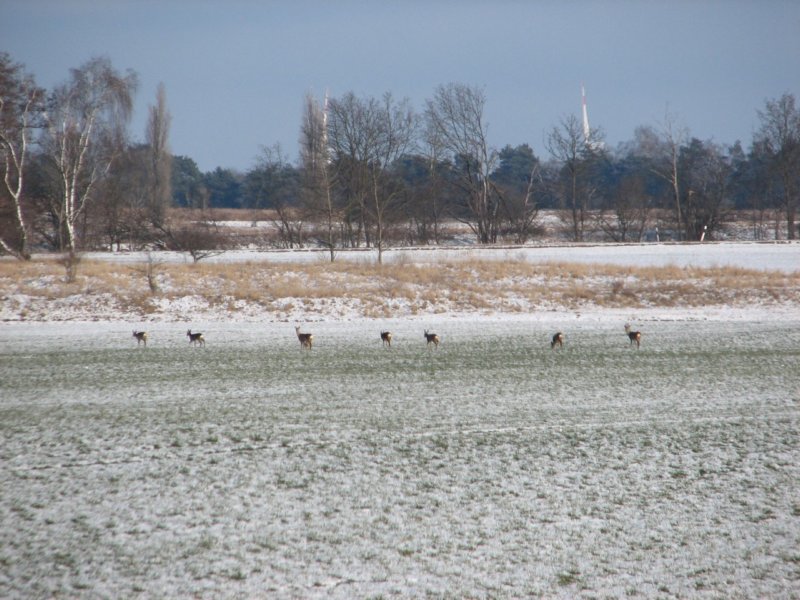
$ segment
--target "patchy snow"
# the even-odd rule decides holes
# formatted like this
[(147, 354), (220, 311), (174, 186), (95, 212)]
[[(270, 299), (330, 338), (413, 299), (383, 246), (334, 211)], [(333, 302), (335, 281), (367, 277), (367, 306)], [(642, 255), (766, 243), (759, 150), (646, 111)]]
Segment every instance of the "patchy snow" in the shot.
[[(767, 317), (785, 319), (794, 317), (800, 309), (797, 302), (771, 303), (768, 292), (756, 298), (731, 297), (731, 304), (705, 307), (681, 307), (679, 299), (666, 309), (657, 306), (627, 311), (615, 311), (588, 301), (578, 311), (554, 301), (533, 302), (523, 294), (516, 294), (511, 290), (552, 283), (536, 278), (523, 282), (498, 280), (504, 295), (491, 294), (488, 288), (479, 301), (480, 309), (462, 305), (462, 298), (442, 290), (438, 302), (426, 305), (417, 297), (393, 297), (390, 289), (387, 294), (375, 293), (381, 306), (367, 307), (364, 298), (342, 297), (279, 297), (267, 303), (257, 300), (247, 302), (227, 295), (220, 280), (208, 282), (214, 297), (178, 294), (160, 274), (161, 292), (122, 308), (112, 294), (88, 293), (52, 298), (42, 295), (27, 295), (15, 289), (7, 293), (0, 308), (0, 320), (64, 321), (69, 320), (94, 321), (99, 320), (166, 322), (174, 321), (229, 322), (352, 320), (368, 317), (379, 318), (384, 315), (413, 319), (434, 315), (438, 318), (464, 318), (502, 314), (511, 319), (521, 316), (535, 320), (552, 312), (591, 318), (594, 311), (604, 318), (615, 318), (666, 319), (708, 319), (737, 320)], [(671, 266), (681, 268), (722, 266), (793, 274), (800, 271), (800, 243), (708, 243), (683, 245), (663, 244), (481, 248), (412, 248), (389, 250), (384, 253), (385, 261), (403, 265), (466, 261), (473, 259), (539, 263), (594, 263), (636, 267)], [(262, 252), (235, 251), (208, 258), (206, 262), (232, 264), (245, 262), (289, 265), (313, 261), (323, 266), (329, 264), (329, 253), (316, 250)], [(93, 253), (91, 258), (129, 264), (147, 262), (146, 253)], [(376, 262), (375, 250), (337, 251), (337, 261)], [(161, 253), (152, 255), (154, 261), (166, 264), (189, 261), (188, 256), (178, 253)], [(611, 290), (615, 284), (636, 286), (629, 276), (618, 281), (594, 281), (595, 290)], [(348, 285), (347, 275), (331, 273), (324, 284), (346, 290)], [(27, 287), (38, 291), (53, 283), (47, 275), (38, 280), (25, 281)]]
[[(203, 323), (207, 347), (189, 347), (182, 324), (154, 327), (148, 348), (138, 347), (126, 323), (12, 323), (0, 326), (0, 597), (384, 598), (449, 597), (527, 597), (792, 598), (799, 585), (800, 505), (795, 489), (800, 475), (800, 383), (794, 370), (800, 348), (800, 321), (714, 319), (685, 322), (698, 315), (668, 312), (634, 325), (644, 331), (642, 350), (631, 348), (616, 314), (461, 317), (445, 315), (408, 320), (328, 320), (304, 325), (316, 336), (312, 351), (301, 350), (292, 323)], [(437, 350), (427, 350), (421, 332), (434, 328), (443, 341)], [(566, 332), (565, 348), (553, 352), (547, 341), (556, 328)], [(386, 327), (394, 332), (393, 348), (382, 349), (378, 332)]]
[[(517, 312), (448, 310), (406, 315), (364, 319), (361, 308), (342, 301), (289, 298), (267, 310), (250, 305), (209, 304), (198, 296), (158, 297), (163, 312), (152, 320), (124, 320), (112, 298), (97, 294), (89, 311), (71, 295), (27, 308), (40, 322), (0, 322), (0, 597), (378, 598), (455, 597), (526, 597), (793, 598), (800, 587), (800, 436), (800, 311), (796, 304), (612, 309), (595, 306)], [(798, 272), (800, 244), (705, 244), (479, 250), (478, 255), (503, 260), (583, 261), (631, 265), (728, 266)], [(476, 251), (419, 249), (386, 254), (397, 261), (469, 260)], [(212, 260), (326, 260), (324, 252), (233, 253)], [(641, 351), (631, 347), (622, 327), (626, 321), (644, 333)], [(315, 334), (311, 352), (300, 349), (294, 323)], [(427, 350), (422, 333), (434, 329), (443, 339), (438, 350)], [(16, 293), (3, 299), (3, 316), (29, 297)], [(205, 333), (207, 347), (189, 347), (188, 328)], [(555, 331), (565, 332), (565, 348), (552, 351), (548, 341)], [(342, 260), (375, 260), (374, 252), (339, 253)], [(138, 347), (132, 328), (149, 331), (148, 348)], [(378, 333), (392, 330), (393, 348), (383, 349)], [(141, 255), (119, 254), (108, 260), (143, 260)]]
[[(538, 263), (567, 262), (637, 266), (720, 267), (736, 266), (748, 269), (779, 270), (790, 272), (800, 271), (800, 242), (722, 242), (718, 243), (676, 244), (663, 243), (641, 244), (617, 244), (537, 246), (467, 247), (429, 246), (388, 249), (382, 254), (385, 263), (430, 263), (478, 258), (482, 260), (523, 261)], [(314, 262), (327, 263), (330, 259), (328, 250), (315, 248), (288, 250), (239, 250), (223, 252), (203, 260), (210, 263), (241, 262)], [(96, 252), (89, 255), (96, 259), (129, 263), (145, 263), (149, 254), (142, 252)], [(336, 250), (336, 260), (373, 263), (377, 261), (377, 251), (373, 249)], [(151, 255), (156, 261), (187, 263), (193, 262), (188, 254), (175, 252), (159, 252)]]

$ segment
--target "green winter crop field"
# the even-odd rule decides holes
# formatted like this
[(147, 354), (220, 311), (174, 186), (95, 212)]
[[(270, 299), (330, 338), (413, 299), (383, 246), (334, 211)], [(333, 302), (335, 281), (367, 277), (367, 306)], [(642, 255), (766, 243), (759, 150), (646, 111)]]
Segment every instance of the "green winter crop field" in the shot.
[[(0, 338), (0, 597), (185, 597), (368, 598), (417, 597), (633, 597), (790, 598), (800, 587), (800, 329), (796, 324), (737, 321), (646, 323), (641, 350), (630, 347), (620, 324), (589, 320), (569, 327), (564, 348), (551, 352), (549, 338), (565, 323), (476, 317), (392, 322), (393, 348), (382, 348), (378, 334), (382, 325), (370, 321), (313, 323), (314, 349), (302, 351), (291, 324), (213, 324), (204, 328), (206, 348), (189, 347), (183, 325), (154, 324), (148, 347), (137, 347), (128, 327), (114, 323), (3, 324)], [(422, 331), (434, 327), (443, 340), (438, 350), (426, 349)]]

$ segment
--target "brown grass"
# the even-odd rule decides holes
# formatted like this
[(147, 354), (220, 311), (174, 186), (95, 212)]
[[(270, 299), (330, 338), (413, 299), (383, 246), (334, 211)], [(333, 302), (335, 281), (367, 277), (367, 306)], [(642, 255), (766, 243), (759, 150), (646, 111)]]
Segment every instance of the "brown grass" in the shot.
[(730, 268), (633, 267), (561, 263), (533, 264), (522, 261), (469, 260), (431, 265), (401, 264), (380, 265), (348, 262), (299, 264), (232, 263), (158, 264), (156, 290), (151, 289), (144, 265), (123, 265), (83, 258), (73, 283), (66, 282), (64, 267), (55, 260), (16, 261), (0, 259), (0, 298), (20, 294), (46, 302), (81, 294), (109, 294), (120, 310), (146, 315), (156, 311), (155, 297), (198, 296), (209, 305), (232, 310), (237, 302), (269, 308), (278, 301), (320, 310), (338, 299), (359, 306), (365, 316), (390, 316), (400, 301), (410, 314), (489, 310), (513, 312), (556, 306), (575, 308), (590, 305), (618, 308), (653, 306), (709, 306), (784, 303), (796, 305), (800, 296), (800, 274)]

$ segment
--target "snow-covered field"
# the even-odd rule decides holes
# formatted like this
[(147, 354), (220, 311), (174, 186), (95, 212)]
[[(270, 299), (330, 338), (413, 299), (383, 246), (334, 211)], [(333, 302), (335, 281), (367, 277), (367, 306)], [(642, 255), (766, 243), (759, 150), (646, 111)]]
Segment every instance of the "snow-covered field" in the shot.
[[(641, 320), (684, 319), (795, 319), (800, 311), (800, 299), (792, 301), (800, 271), (800, 242), (746, 243), (736, 243), (491, 247), (426, 247), (386, 250), (383, 260), (396, 268), (413, 267), (430, 268), (442, 263), (467, 269), (478, 260), (486, 273), (493, 260), (519, 266), (540, 265), (551, 274), (533, 272), (518, 278), (481, 276), (481, 281), (472, 280), (475, 269), (465, 274), (473, 291), (466, 297), (456, 281), (454, 289), (430, 280), (419, 286), (410, 280), (399, 287), (391, 280), (354, 283), (347, 273), (325, 268), (330, 264), (328, 252), (317, 250), (269, 251), (234, 250), (206, 258), (201, 264), (231, 265), (229, 272), (217, 270), (217, 276), (203, 278), (201, 269), (195, 286), (174, 283), (175, 264), (191, 262), (189, 255), (178, 253), (91, 253), (88, 258), (112, 263), (116, 279), (82, 278), (73, 286), (64, 285), (62, 273), (51, 271), (48, 275), (34, 269), (17, 278), (6, 268), (6, 277), (0, 276), (0, 321), (120, 321), (138, 328), (160, 327), (159, 323), (232, 322), (298, 322), (429, 315), (445, 318), (472, 318), (514, 312), (536, 319), (567, 312), (589, 318), (600, 310), (603, 319)], [(718, 289), (698, 269), (736, 267), (765, 273), (759, 284), (732, 285), (737, 273), (727, 273), (728, 286)], [(620, 313), (602, 307), (616, 285), (632, 296), (642, 295), (639, 309)], [(660, 276), (647, 272), (642, 277), (603, 274), (604, 265), (649, 269), (665, 267), (660, 290), (652, 282)], [(371, 250), (337, 251), (337, 265), (368, 264), (372, 269), (378, 254)], [(147, 261), (152, 261), (159, 293), (150, 293), (144, 274)], [(597, 273), (583, 273), (571, 265), (598, 264)], [(695, 293), (682, 300), (680, 286), (691, 288)], [(545, 287), (551, 291), (549, 298), (530, 292)], [(274, 292), (276, 283), (291, 289), (289, 293)], [(581, 289), (586, 293), (583, 298), (568, 295)], [(258, 269), (265, 264), (272, 275)], [(781, 288), (780, 278), (785, 278), (787, 288)], [(308, 267), (318, 273), (309, 278)], [(702, 306), (687, 312), (686, 306)]]
[[(206, 348), (189, 347), (183, 323), (154, 323), (148, 348), (137, 347), (126, 322), (2, 323), (0, 331), (0, 597), (161, 598), (620, 597), (797, 598), (800, 583), (800, 314), (785, 308), (778, 317), (759, 308), (610, 310), (474, 317), (443, 314), (381, 320), (323, 318), (308, 326), (316, 337), (312, 351), (301, 351), (291, 322), (246, 323), (220, 318), (191, 324), (206, 333)], [(793, 251), (758, 268), (797, 270), (798, 245), (768, 245)], [(630, 318), (644, 334), (640, 351), (630, 346), (621, 326)], [(427, 327), (442, 336), (439, 350), (427, 350), (422, 333)], [(558, 329), (567, 334), (564, 349), (551, 351), (548, 339)], [(379, 330), (394, 331), (393, 348), (381, 347)], [(702, 260), (720, 261), (737, 253), (729, 249)], [(636, 250), (617, 252), (618, 260), (632, 260)]]
[[(383, 262), (430, 263), (445, 260), (469, 260), (477, 256), (484, 260), (518, 260), (536, 263), (563, 262), (644, 266), (740, 267), (744, 268), (792, 271), (800, 271), (800, 242), (740, 242), (736, 243), (672, 244), (668, 243), (633, 244), (560, 245), (492, 247), (466, 247), (429, 246), (389, 249), (384, 252)], [(327, 262), (330, 258), (328, 250), (308, 249), (262, 251), (254, 250), (228, 251), (203, 259), (207, 262), (301, 262), (308, 261)], [(147, 261), (148, 255), (142, 252), (100, 252), (90, 254), (94, 258), (118, 262), (139, 263)], [(378, 258), (374, 249), (337, 250), (337, 260), (373, 262)], [(189, 254), (174, 252), (160, 252), (151, 256), (162, 262), (192, 262)]]

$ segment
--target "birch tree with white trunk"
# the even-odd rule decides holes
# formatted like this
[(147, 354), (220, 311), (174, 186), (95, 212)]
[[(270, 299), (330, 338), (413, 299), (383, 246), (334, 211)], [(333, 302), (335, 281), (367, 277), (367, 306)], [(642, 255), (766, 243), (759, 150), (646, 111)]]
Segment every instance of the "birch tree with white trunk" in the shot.
[(3, 170), (2, 174), (3, 188), (11, 202), (10, 211), (13, 215), (13, 226), (0, 232), (0, 248), (7, 253), (24, 260), (30, 259), (28, 236), (28, 229), (23, 208), (27, 162), (30, 151), (31, 131), (38, 123), (45, 94), (44, 90), (35, 85), (34, 77), (24, 72), (22, 64), (14, 63), (8, 53), (0, 53), (0, 164)]
[(59, 176), (61, 200), (59, 204), (60, 238), (61, 249), (74, 256), (78, 242), (76, 230), (79, 218), (92, 198), (96, 185), (111, 169), (115, 158), (124, 149), (127, 126), (133, 110), (133, 96), (137, 87), (137, 75), (130, 70), (124, 75), (117, 72), (107, 58), (92, 58), (80, 68), (72, 70), (70, 80), (52, 91), (45, 116), (45, 131), (42, 142), (43, 149), (53, 163)]

